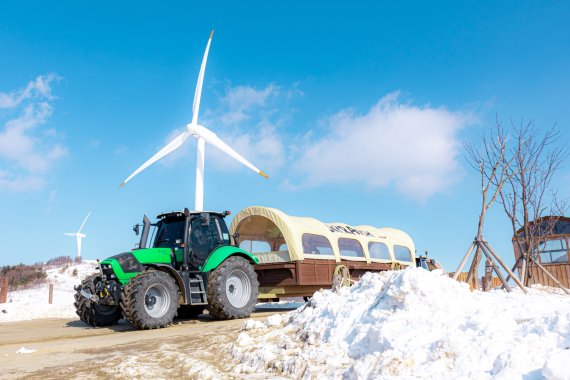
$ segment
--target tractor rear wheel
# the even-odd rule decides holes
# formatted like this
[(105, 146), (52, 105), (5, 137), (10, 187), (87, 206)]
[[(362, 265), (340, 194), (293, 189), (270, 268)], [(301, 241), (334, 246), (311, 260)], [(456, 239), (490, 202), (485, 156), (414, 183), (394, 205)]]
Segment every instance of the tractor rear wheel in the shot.
[(255, 272), (252, 265), (244, 258), (237, 256), (231, 256), (210, 273), (208, 283), (208, 308), (210, 315), (216, 318), (223, 319), (246, 318), (254, 311), (257, 300), (259, 283)]
[(81, 294), (81, 290), (94, 295), (96, 294), (95, 288), (95, 284), (101, 281), (101, 276), (98, 274), (94, 274), (85, 278), (82, 282), (80, 286), (76, 288), (75, 299), (74, 305), (80, 320), (92, 326), (104, 326), (115, 325), (122, 317), (121, 308), (117, 305), (106, 305), (98, 304), (85, 297)]
[(161, 328), (166, 326), (172, 322), (178, 308), (178, 288), (173, 278), (168, 274), (164, 272), (151, 270), (140, 274), (132, 279), (128, 284), (124, 286), (122, 300), (123, 313), (126, 319), (135, 327), (139, 329), (148, 329)]

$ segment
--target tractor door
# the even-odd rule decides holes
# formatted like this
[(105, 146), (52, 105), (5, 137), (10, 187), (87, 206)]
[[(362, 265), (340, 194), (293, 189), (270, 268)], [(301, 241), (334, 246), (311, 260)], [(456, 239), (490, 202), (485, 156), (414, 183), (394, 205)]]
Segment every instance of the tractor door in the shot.
[(214, 248), (221, 245), (225, 245), (229, 244), (229, 235), (225, 221), (218, 216), (207, 213), (200, 214), (192, 215), (190, 226), (190, 249), (191, 247), (190, 265), (196, 269), (204, 263)]

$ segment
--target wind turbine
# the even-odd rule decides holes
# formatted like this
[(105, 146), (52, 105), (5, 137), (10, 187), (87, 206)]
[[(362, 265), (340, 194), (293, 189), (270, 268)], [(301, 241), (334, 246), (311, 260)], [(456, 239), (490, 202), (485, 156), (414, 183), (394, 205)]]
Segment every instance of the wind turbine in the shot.
[(76, 237), (77, 247), (77, 258), (80, 259), (81, 257), (81, 249), (82, 239), (86, 237), (86, 235), (82, 233), (81, 232), (81, 231), (85, 224), (91, 212), (89, 211), (86, 217), (81, 225), (79, 229), (76, 233), (64, 233), (64, 235), (68, 236), (72, 236)]
[(120, 188), (131, 179), (149, 166), (182, 146), (188, 137), (192, 136), (197, 139), (197, 152), (195, 194), (195, 211), (203, 211), (204, 171), (205, 143), (209, 143), (236, 160), (264, 177), (269, 178), (266, 174), (251, 163), (223, 141), (213, 132), (198, 123), (198, 117), (202, 90), (202, 86), (210, 45), (214, 31), (212, 29), (205, 51), (199, 73), (195, 94), (192, 112), (192, 121), (186, 125), (186, 130), (172, 140), (138, 168), (121, 183)]

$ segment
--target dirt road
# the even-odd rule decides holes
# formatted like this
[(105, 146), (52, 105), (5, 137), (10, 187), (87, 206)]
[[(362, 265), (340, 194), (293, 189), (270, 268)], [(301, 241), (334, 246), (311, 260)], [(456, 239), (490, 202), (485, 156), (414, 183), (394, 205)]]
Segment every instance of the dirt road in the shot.
[[(91, 379), (114, 378), (122, 379), (143, 378), (151, 379), (200, 378), (234, 378), (229, 372), (228, 345), (236, 338), (245, 320), (214, 321), (206, 315), (193, 320), (175, 320), (174, 324), (164, 329), (141, 331), (135, 330), (124, 320), (117, 326), (101, 328), (90, 327), (78, 320), (47, 319), (0, 324), (0, 379)], [(252, 313), (252, 319), (262, 319), (277, 312), (284, 312), (283, 309)], [(35, 350), (34, 352), (17, 352)]]

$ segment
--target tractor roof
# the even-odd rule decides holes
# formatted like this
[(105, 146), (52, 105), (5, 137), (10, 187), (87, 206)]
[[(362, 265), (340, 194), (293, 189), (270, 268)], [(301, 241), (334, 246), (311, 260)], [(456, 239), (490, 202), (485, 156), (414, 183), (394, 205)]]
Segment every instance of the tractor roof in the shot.
[[(180, 218), (184, 217), (184, 211), (173, 211), (165, 213), (163, 213), (158, 215), (156, 219), (173, 218)], [(204, 213), (213, 214), (223, 217), (229, 215), (229, 211), (220, 212), (214, 211), (200, 211), (190, 210), (190, 214), (200, 214)]]

